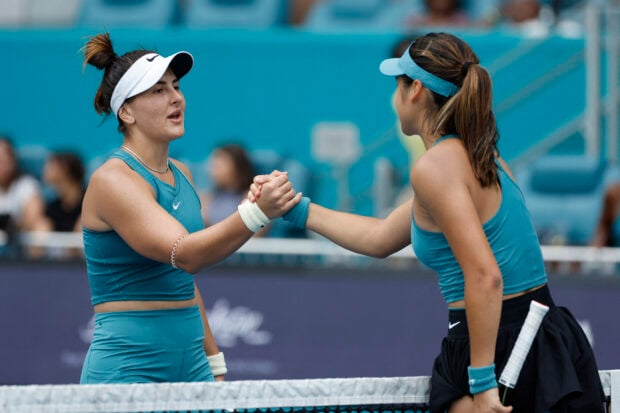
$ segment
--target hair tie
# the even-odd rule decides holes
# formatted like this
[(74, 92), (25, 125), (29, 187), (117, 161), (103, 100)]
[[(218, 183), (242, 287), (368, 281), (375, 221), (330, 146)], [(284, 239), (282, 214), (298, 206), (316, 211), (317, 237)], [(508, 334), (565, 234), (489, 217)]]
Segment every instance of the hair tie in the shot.
[(464, 76), (468, 73), (469, 67), (475, 62), (467, 61), (463, 63), (461, 71), (461, 75)]

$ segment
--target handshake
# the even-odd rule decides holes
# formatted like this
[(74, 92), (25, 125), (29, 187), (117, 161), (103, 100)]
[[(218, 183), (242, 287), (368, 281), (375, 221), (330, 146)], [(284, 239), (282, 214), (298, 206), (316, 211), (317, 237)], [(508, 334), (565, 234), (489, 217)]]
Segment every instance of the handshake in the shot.
[(255, 176), (248, 192), (247, 198), (239, 205), (238, 209), (242, 219), (248, 228), (254, 232), (258, 231), (274, 219), (280, 217), (301, 229), (305, 228), (309, 211), (310, 199), (295, 191), (288, 177), (288, 173), (275, 170), (271, 174)]

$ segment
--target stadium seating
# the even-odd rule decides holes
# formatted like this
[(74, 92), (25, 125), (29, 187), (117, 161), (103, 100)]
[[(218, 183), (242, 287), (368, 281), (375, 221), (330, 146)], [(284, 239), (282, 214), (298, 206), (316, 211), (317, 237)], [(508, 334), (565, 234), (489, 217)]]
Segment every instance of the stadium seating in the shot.
[(587, 245), (591, 239), (601, 210), (605, 187), (612, 178), (612, 168), (604, 161), (583, 156), (570, 156), (548, 155), (537, 160), (526, 170), (519, 172), (516, 177), (524, 195), (542, 244)]
[(81, 6), (82, 0), (31, 0), (27, 1), (13, 0), (0, 0), (0, 27), (33, 27), (40, 28), (63, 27), (70, 27), (74, 25), (79, 10)]
[(316, 4), (310, 12), (305, 22), (304, 26), (311, 29), (326, 30), (333, 29), (337, 30), (348, 29), (371, 29), (383, 25), (382, 17), (387, 8), (386, 2), (379, 0), (326, 0)]
[(261, 28), (274, 26), (283, 22), (284, 18), (285, 0), (187, 0), (183, 12), (183, 22), (189, 27), (197, 28), (202, 27), (230, 27)]
[[(306, 21), (305, 26), (312, 29), (324, 30), (361, 29), (387, 29), (397, 30), (407, 27), (407, 20), (413, 16), (425, 13), (425, 7), (424, 0), (397, 0), (393, 1), (373, 0), (325, 0), (317, 4), (310, 13)], [(466, 13), (475, 21), (495, 11), (500, 0), (463, 0), (461, 4)]]
[(77, 22), (78, 26), (109, 28), (120, 27), (132, 27), (161, 28), (171, 24), (177, 11), (177, 0), (84, 0), (82, 9)]

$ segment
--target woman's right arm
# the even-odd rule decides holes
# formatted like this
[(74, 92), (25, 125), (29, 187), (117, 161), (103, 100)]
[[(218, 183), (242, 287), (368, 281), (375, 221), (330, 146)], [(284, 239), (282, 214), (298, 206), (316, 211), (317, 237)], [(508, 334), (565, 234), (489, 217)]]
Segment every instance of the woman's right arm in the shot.
[[(129, 246), (141, 255), (157, 261), (170, 263), (173, 246), (177, 245), (175, 260), (176, 266), (190, 273), (194, 273), (227, 257), (244, 244), (253, 234), (244, 223), (238, 211), (234, 213), (220, 223), (188, 235), (179, 241), (187, 232), (183, 225), (172, 216), (157, 203), (151, 186), (133, 172), (121, 166), (112, 164), (98, 170), (91, 179), (84, 202), (83, 221), (85, 227), (97, 230), (111, 229), (117, 232)], [(300, 197), (296, 196), (286, 176), (282, 176), (273, 180), (265, 186), (261, 199), (257, 202), (262, 211), (270, 218), (280, 216), (298, 202)]]
[(364, 216), (332, 210), (313, 203), (310, 204), (308, 218), (306, 224), (307, 228), (325, 237), (335, 243), (347, 249), (361, 254), (379, 258), (384, 258), (402, 249), (411, 243), (410, 237), (411, 223), (411, 199), (398, 207), (384, 219)]
[[(315, 232), (346, 249), (361, 254), (378, 258), (384, 258), (402, 249), (411, 244), (410, 235), (412, 201), (408, 200), (394, 210), (385, 218), (376, 218), (338, 211), (323, 207), (314, 203), (309, 203), (307, 212), (301, 212), (297, 215), (297, 219), (284, 218), (299, 227), (306, 228)], [(248, 199), (253, 201), (262, 198), (264, 184), (283, 173), (275, 170), (272, 174), (256, 176), (248, 194)], [(302, 201), (296, 208), (302, 207)]]

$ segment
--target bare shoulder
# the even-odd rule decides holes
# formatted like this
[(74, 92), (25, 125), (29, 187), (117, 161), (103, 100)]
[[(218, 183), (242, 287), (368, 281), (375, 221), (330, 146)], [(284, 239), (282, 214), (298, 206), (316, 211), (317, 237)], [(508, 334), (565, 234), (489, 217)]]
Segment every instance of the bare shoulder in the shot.
[(84, 198), (82, 212), (82, 223), (84, 227), (95, 230), (106, 231), (112, 228), (108, 221), (109, 216), (121, 210), (123, 205), (131, 204), (137, 194), (154, 197), (154, 192), (151, 186), (126, 164), (119, 159), (114, 158), (107, 161), (96, 170), (90, 178)]
[(441, 142), (441, 144), (431, 148), (417, 160), (412, 168), (410, 178), (415, 191), (418, 187), (435, 186), (444, 186), (467, 182), (474, 175), (466, 152), (464, 147), (460, 141), (456, 139), (451, 139)]
[(120, 159), (113, 158), (107, 161), (94, 172), (89, 181), (88, 187), (88, 191), (91, 195), (94, 193), (99, 193), (108, 196), (119, 190), (124, 192), (137, 190), (141, 191), (146, 190), (152, 190), (150, 185), (126, 164)]

